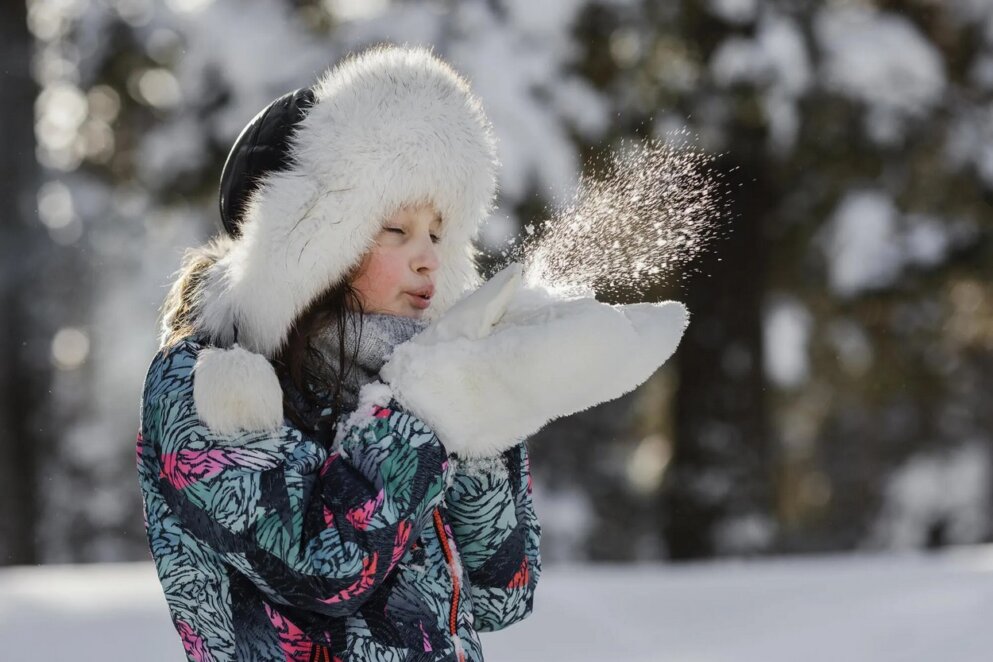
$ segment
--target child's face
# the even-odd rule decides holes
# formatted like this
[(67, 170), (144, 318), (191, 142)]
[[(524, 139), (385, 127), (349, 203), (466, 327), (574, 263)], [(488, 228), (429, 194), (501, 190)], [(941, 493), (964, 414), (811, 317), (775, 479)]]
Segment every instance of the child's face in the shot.
[(440, 235), (442, 220), (433, 205), (422, 204), (403, 207), (384, 223), (372, 247), (364, 256), (351, 281), (367, 312), (389, 313), (409, 317), (421, 317), (430, 304), (430, 300), (433, 295), (435, 274), (440, 265), (436, 243)]

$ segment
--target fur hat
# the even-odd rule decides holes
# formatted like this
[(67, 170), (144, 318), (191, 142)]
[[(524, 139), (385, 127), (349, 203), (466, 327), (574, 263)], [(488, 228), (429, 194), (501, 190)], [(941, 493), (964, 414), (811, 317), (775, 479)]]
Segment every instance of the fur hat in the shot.
[(251, 120), (241, 132), (231, 149), (223, 167), (219, 189), (219, 208), (222, 227), (229, 236), (238, 237), (241, 233), (240, 227), (253, 191), (257, 188), (261, 179), (268, 174), (291, 169), (290, 138), (313, 104), (314, 98), (314, 89), (307, 87), (285, 94), (271, 102)]
[(232, 342), (236, 325), (239, 344), (271, 358), (278, 353), (294, 320), (315, 297), (339, 282), (359, 263), (386, 219), (402, 205), (425, 200), (433, 202), (443, 218), (439, 249), (441, 261), (429, 318), (451, 305), (464, 291), (479, 284), (472, 242), (480, 222), (492, 208), (496, 187), (495, 140), (481, 106), (462, 77), (428, 50), (381, 46), (350, 57), (324, 74), (313, 88), (314, 102), (290, 136), (290, 166), (265, 174), (251, 194), (239, 225), (241, 237), (210, 273), (202, 308), (201, 329), (222, 345)]
[[(345, 279), (369, 249), (383, 222), (405, 203), (431, 201), (441, 214), (440, 260), (431, 307), (424, 314), (431, 320), (480, 283), (472, 241), (495, 199), (497, 160), (492, 127), (464, 77), (427, 49), (381, 45), (349, 57), (324, 73), (313, 87), (281, 96), (253, 119), (236, 141), (222, 180), (221, 207), (224, 226), (235, 238), (228, 252), (205, 272), (196, 330), (220, 347), (242, 346), (206, 355), (215, 365), (196, 368), (211, 384), (195, 384), (198, 406), (210, 402), (209, 409), (218, 414), (219, 389), (232, 389), (237, 381), (244, 384), (245, 365), (259, 365), (241, 353), (252, 352), (274, 359), (282, 347), (293, 322), (318, 295)], [(228, 392), (222, 409), (257, 410), (262, 405), (254, 393)], [(269, 424), (281, 423), (281, 395), (277, 417), (271, 375), (254, 382), (268, 385), (263, 396)], [(265, 147), (255, 166), (236, 154), (260, 145)], [(227, 357), (239, 379), (227, 380), (228, 370), (219, 363)], [(232, 419), (200, 410), (203, 421)]]

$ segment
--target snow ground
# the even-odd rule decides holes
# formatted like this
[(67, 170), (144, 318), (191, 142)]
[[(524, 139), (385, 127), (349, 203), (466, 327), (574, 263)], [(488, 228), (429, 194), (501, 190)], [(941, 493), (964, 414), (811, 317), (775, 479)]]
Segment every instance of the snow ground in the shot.
[[(975, 662), (992, 659), (993, 634), (988, 615), (993, 612), (993, 545), (955, 549), (935, 554), (844, 555), (682, 565), (558, 565), (546, 567), (538, 588), (533, 616), (503, 632), (482, 634), (488, 662), (612, 660), (675, 662), (823, 661), (870, 662)], [(181, 661), (183, 656), (150, 562), (102, 565), (25, 567), (0, 569), (0, 648), (4, 662), (62, 658), (108, 662), (133, 660), (138, 649), (144, 662)]]

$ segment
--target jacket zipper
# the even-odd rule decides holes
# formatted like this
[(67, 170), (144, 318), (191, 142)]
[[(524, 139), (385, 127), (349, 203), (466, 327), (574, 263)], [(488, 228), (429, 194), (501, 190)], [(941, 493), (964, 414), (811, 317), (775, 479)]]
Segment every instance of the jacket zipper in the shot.
[(465, 656), (457, 632), (457, 623), (458, 607), (460, 596), (460, 584), (457, 570), (448, 538), (445, 532), (444, 525), (439, 508), (434, 508), (434, 524), (438, 537), (441, 542), (443, 551), (453, 582), (453, 594), (450, 607), (449, 624), (450, 632), (455, 642), (459, 662), (465, 662)]
[[(309, 662), (332, 662), (328, 648), (322, 644), (314, 643), (312, 646), (309, 659)], [(337, 656), (334, 660), (338, 660)]]

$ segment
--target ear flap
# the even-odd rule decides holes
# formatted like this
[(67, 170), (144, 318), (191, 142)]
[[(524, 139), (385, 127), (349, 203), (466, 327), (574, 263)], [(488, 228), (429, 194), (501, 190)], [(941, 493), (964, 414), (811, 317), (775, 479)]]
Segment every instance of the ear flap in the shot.
[(274, 430), (283, 424), (283, 393), (274, 368), (264, 356), (247, 351), (236, 344), (230, 349), (207, 347), (200, 351), (193, 372), (194, 401), (200, 420), (213, 431), (222, 434), (236, 434), (242, 430), (250, 432)]

